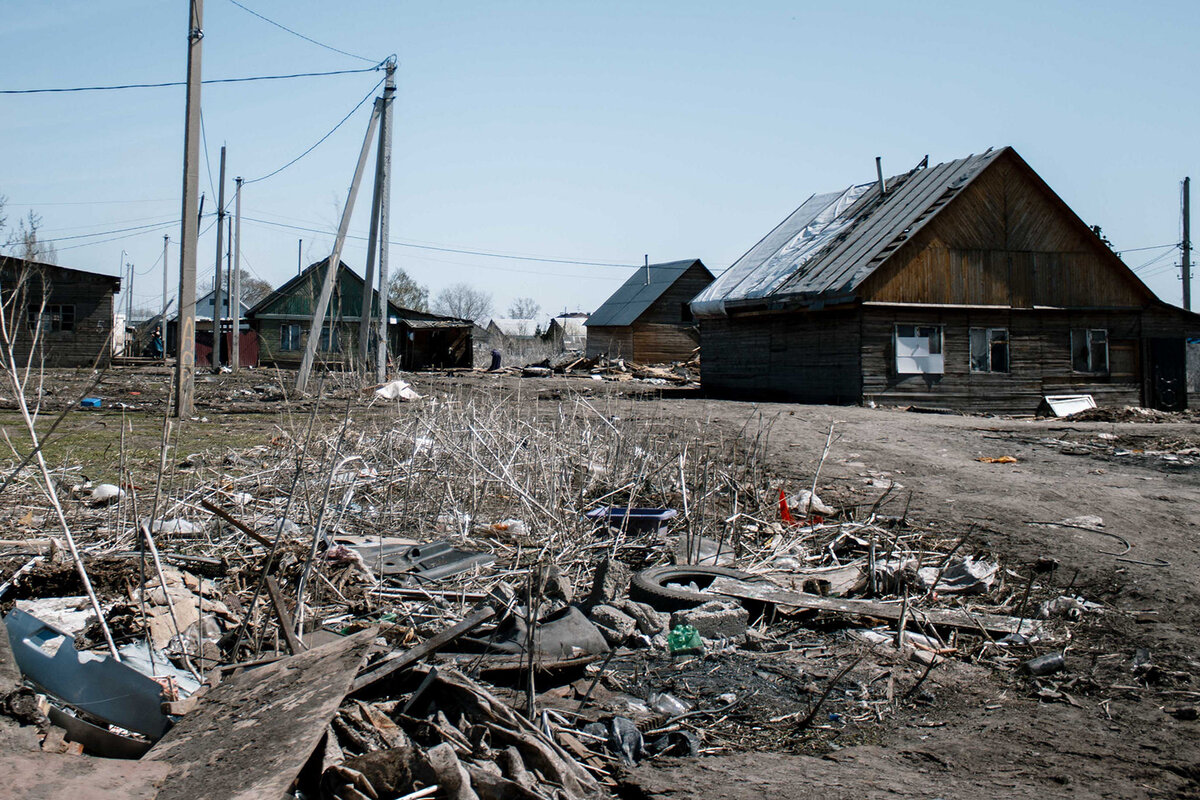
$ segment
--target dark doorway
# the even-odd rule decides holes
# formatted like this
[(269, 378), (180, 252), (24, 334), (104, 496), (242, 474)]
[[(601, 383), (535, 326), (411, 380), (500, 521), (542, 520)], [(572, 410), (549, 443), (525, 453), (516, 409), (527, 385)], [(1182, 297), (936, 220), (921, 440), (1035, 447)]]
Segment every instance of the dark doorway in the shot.
[(1166, 411), (1181, 411), (1187, 409), (1186, 372), (1186, 353), (1185, 340), (1181, 338), (1155, 338), (1149, 340), (1149, 368), (1150, 390), (1149, 405), (1153, 408)]

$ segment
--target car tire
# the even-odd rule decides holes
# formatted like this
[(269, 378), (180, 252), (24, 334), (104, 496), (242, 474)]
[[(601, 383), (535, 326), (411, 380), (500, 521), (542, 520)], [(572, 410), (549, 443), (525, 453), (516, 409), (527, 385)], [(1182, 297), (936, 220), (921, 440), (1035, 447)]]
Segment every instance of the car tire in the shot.
[(694, 582), (699, 589), (704, 589), (716, 578), (721, 577), (750, 582), (754, 576), (741, 571), (723, 567), (690, 565), (667, 565), (649, 568), (638, 573), (632, 579), (630, 593), (632, 599), (645, 603), (661, 611), (673, 611), (695, 607), (713, 599), (714, 596), (684, 588)]

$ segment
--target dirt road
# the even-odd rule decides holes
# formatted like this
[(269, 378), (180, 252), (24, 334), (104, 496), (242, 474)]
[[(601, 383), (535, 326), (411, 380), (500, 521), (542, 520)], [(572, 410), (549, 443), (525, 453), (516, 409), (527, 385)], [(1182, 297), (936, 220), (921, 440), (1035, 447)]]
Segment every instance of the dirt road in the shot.
[[(1067, 651), (1068, 670), (1077, 677), (1066, 701), (1038, 699), (1032, 680), (985, 670), (931, 674), (932, 703), (899, 713), (876, 745), (845, 748), (827, 756), (737, 755), (635, 770), (623, 788), (628, 797), (721, 799), (927, 797), (1200, 797), (1200, 722), (1179, 719), (1163, 710), (1195, 702), (1198, 646), (1197, 590), (1200, 466), (1125, 449), (1125, 443), (1200, 444), (1200, 426), (1019, 421), (908, 413), (904, 411), (687, 400), (663, 400), (680, 417), (734, 431), (769, 425), (773, 469), (809, 482), (834, 419), (834, 444), (822, 472), (822, 484), (857, 486), (880, 475), (911, 490), (910, 516), (975, 530), (969, 546), (989, 548), (1017, 570), (1045, 555), (1062, 563), (1051, 580), (1109, 608), (1080, 629)], [(1108, 555), (1125, 549), (1115, 538), (1070, 528), (1030, 525), (1088, 514), (1103, 517), (1105, 530), (1121, 535), (1132, 547), (1123, 557)], [(1139, 647), (1148, 648), (1160, 676), (1150, 685), (1135, 680), (1130, 667)], [(982, 463), (978, 457), (1016, 456), (1017, 464)]]

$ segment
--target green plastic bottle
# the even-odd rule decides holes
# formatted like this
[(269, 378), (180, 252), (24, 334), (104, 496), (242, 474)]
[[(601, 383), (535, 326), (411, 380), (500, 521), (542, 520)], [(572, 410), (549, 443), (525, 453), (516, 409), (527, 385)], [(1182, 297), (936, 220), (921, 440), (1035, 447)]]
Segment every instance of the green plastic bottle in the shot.
[(704, 648), (702, 640), (694, 626), (681, 624), (670, 631), (667, 638), (669, 652), (673, 655), (687, 655), (703, 653)]

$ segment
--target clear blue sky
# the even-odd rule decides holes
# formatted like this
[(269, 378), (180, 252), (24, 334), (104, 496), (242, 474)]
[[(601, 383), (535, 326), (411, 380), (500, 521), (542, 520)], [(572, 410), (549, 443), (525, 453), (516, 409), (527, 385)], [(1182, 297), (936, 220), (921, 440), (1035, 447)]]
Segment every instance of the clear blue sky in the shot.
[[(1200, 122), (1195, 90), (1200, 2), (1034, 2), (606, 3), (243, 0), (248, 7), (332, 46), (375, 59), (399, 55), (390, 259), (432, 290), (465, 280), (492, 293), (498, 313), (516, 296), (532, 296), (547, 310), (593, 310), (631, 270), (497, 259), (416, 249), (402, 243), (627, 264), (698, 257), (717, 272), (727, 267), (810, 194), (873, 179), (876, 154), (891, 174), (908, 169), (928, 153), (934, 162), (1012, 144), (1086, 222), (1100, 225), (1120, 251), (1178, 242), (1180, 179), (1200, 172), (1195, 144)], [(181, 88), (0, 97), (0, 193), (8, 196), (10, 221), (31, 209), (43, 217), (43, 237), (51, 239), (172, 221), (179, 215), (184, 93)], [(187, 0), (6, 0), (0, 7), (0, 89), (183, 80)], [(258, 177), (276, 168), (316, 141), (365, 96), (382, 72), (290, 81), (204, 87), (203, 110), (213, 182), (221, 143), (229, 145), (229, 176)], [(297, 238), (304, 238), (305, 263), (327, 256), (369, 114), (369, 102), (315, 152), (276, 177), (245, 190), (244, 216), (317, 230), (304, 232), (244, 221), (243, 264), (276, 286), (295, 273)], [(206, 0), (203, 65), (206, 78), (357, 68), (365, 63), (320, 48), (257, 19), (226, 0)], [(61, 264), (116, 274), (124, 248), (138, 271), (134, 305), (159, 304), (163, 229), (57, 241)], [(1179, 303), (1178, 252), (1160, 248), (1125, 255), (1134, 268), (1162, 256), (1139, 273), (1164, 300)], [(201, 281), (212, 275), (215, 243), (212, 230), (201, 241)], [(369, 191), (362, 192), (351, 232), (365, 234)], [(169, 227), (171, 280), (178, 279), (178, 224)], [(366, 244), (353, 239), (343, 257), (361, 272)], [(206, 166), (201, 164), (206, 211), (216, 208)]]

